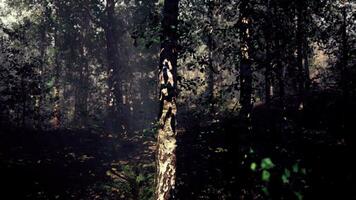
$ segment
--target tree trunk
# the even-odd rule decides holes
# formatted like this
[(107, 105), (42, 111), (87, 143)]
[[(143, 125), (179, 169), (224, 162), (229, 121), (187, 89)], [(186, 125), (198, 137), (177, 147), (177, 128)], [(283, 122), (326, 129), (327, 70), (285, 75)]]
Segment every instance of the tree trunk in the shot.
[(347, 101), (349, 95), (348, 80), (347, 76), (348, 72), (347, 66), (348, 64), (348, 54), (349, 54), (347, 30), (347, 20), (346, 1), (344, 0), (341, 1), (342, 5), (341, 11), (342, 15), (341, 35), (341, 57), (339, 71), (340, 69), (340, 83), (344, 100)]
[(303, 29), (303, 7), (302, 2), (299, 2), (299, 0), (296, 4), (297, 8), (297, 12), (296, 10), (297, 16), (297, 28), (296, 33), (297, 53), (297, 67), (298, 71), (297, 76), (297, 81), (298, 95), (302, 96), (302, 95), (304, 92), (304, 76), (303, 57), (303, 34), (304, 36)]
[(50, 22), (52, 18), (53, 9), (48, 6), (48, 2), (44, 0), (41, 4), (43, 9), (42, 16), (40, 23), (39, 30), (40, 41), (39, 45), (40, 57), (40, 62), (38, 74), (39, 74), (38, 93), (35, 97), (34, 110), (34, 128), (38, 130), (42, 129), (42, 118), (41, 114), (42, 106), (44, 103), (45, 98), (44, 85), (44, 80), (42, 76), (44, 73), (46, 65), (46, 60), (47, 56), (46, 51), (48, 44), (49, 46), (47, 35), (50, 31), (48, 30), (53, 27)]
[(54, 99), (53, 112), (52, 124), (53, 128), (57, 129), (59, 128), (61, 124), (60, 115), (60, 108), (59, 99), (60, 101), (59, 90), (60, 86), (59, 86), (60, 66), (58, 54), (59, 44), (57, 30), (58, 32), (57, 28), (55, 28), (54, 33), (54, 45), (55, 53), (54, 57), (55, 67), (55, 72), (54, 77), (55, 75), (54, 89), (54, 93), (53, 97)]
[[(276, 65), (275, 70), (277, 83), (278, 91), (278, 95), (280, 99), (281, 106), (284, 107), (285, 88), (285, 67), (283, 61), (283, 59), (287, 59), (284, 57), (286, 57), (284, 53), (280, 52), (285, 48), (285, 45), (281, 44), (281, 43), (280, 39), (276, 38), (274, 41), (274, 43), (276, 50)], [(279, 34), (283, 34), (281, 33), (276, 33)]]
[(346, 0), (341, 0), (341, 5), (342, 5), (341, 9), (342, 23), (340, 33), (341, 31), (341, 44), (340, 53), (341, 58), (337, 67), (340, 72), (339, 83), (341, 88), (343, 101), (342, 110), (342, 120), (341, 129), (346, 130), (341, 132), (346, 135), (342, 135), (348, 143), (353, 144), (354, 138), (353, 140), (352, 134), (354, 134), (349, 131), (352, 126), (354, 122), (349, 116), (351, 116), (349, 107), (351, 102), (350, 97), (350, 91), (349, 82), (351, 81), (349, 78), (348, 61), (349, 63), (349, 51), (350, 51), (348, 43), (347, 26), (347, 13)]
[(22, 128), (25, 128), (26, 112), (27, 95), (26, 90), (25, 83), (24, 79), (26, 75), (26, 67), (28, 66), (24, 65), (26, 66), (22, 66), (22, 71), (23, 69), (21, 76), (21, 89), (22, 105), (22, 109), (21, 122)]
[(273, 96), (273, 88), (272, 79), (273, 73), (272, 75), (271, 56), (271, 38), (272, 30), (271, 32), (272, 25), (270, 17), (271, 18), (272, 17), (271, 14), (270, 0), (267, 0), (267, 7), (266, 26), (265, 38), (266, 40), (266, 49), (265, 68), (265, 100), (266, 104), (269, 104), (272, 96)]
[(41, 22), (40, 30), (40, 39), (41, 37), (40, 46), (40, 55), (41, 61), (40, 59), (39, 74), (39, 91), (35, 98), (34, 113), (34, 128), (39, 130), (41, 127), (42, 122), (41, 117), (41, 108), (43, 99), (43, 92), (44, 94), (43, 88), (44, 82), (43, 84), (43, 79), (42, 74), (44, 70), (45, 61), (46, 57), (45, 51), (46, 41), (46, 35), (47, 31), (46, 26), (47, 24), (45, 20), (46, 18), (44, 17)]
[(82, 28), (79, 34), (79, 56), (78, 71), (79, 77), (76, 90), (75, 99), (75, 114), (76, 122), (78, 123), (79, 127), (83, 128), (87, 126), (88, 121), (88, 107), (89, 85), (89, 65), (87, 56), (88, 52), (88, 46), (87, 41), (88, 41), (87, 37), (89, 25), (89, 19), (84, 13), (83, 18), (81, 25)]
[(176, 157), (175, 153), (176, 147), (176, 117), (177, 109), (176, 105), (177, 87), (177, 51), (176, 47), (177, 43), (177, 35), (176, 31), (178, 23), (178, 8), (179, 0), (165, 0), (164, 5), (163, 14), (161, 44), (161, 48), (159, 68), (160, 102), (159, 123), (157, 147), (156, 164), (157, 171), (156, 178), (156, 187), (155, 192), (156, 200), (166, 200), (172, 197), (176, 179)]
[[(116, 0), (106, 0), (106, 15), (107, 19), (106, 23), (104, 27), (106, 39), (107, 56), (108, 72), (108, 80), (109, 92), (108, 96), (109, 110), (109, 118), (111, 118), (110, 126), (115, 130), (118, 128), (118, 123), (121, 123), (121, 127), (125, 127), (126, 125), (123, 120), (122, 97), (122, 87), (120, 75), (121, 75), (122, 71), (119, 64), (119, 57), (117, 35), (117, 29), (115, 21), (115, 8)], [(122, 117), (117, 121), (113, 118), (118, 118), (117, 113)]]
[(310, 77), (309, 60), (309, 46), (308, 41), (306, 37), (303, 38), (304, 42), (304, 52), (303, 56), (304, 62), (304, 82), (305, 92), (308, 92), (310, 88), (311, 80), (310, 82)]
[(247, 119), (250, 117), (250, 113), (252, 108), (252, 73), (250, 55), (250, 32), (251, 20), (248, 16), (249, 12), (248, 11), (248, 0), (243, 0), (240, 5), (241, 20), (240, 27), (240, 84), (241, 88), (240, 93), (240, 98), (241, 106), (240, 117), (243, 119)]
[[(265, 100), (266, 104), (269, 104), (273, 95), (273, 78), (271, 62), (270, 46), (271, 45), (267, 44), (266, 49), (266, 53), (265, 70)], [(267, 43), (269, 43), (268, 41)]]
[(300, 98), (300, 102), (299, 109), (303, 109), (305, 103), (305, 99), (310, 86), (310, 77), (309, 68), (308, 55), (309, 47), (307, 35), (306, 30), (306, 26), (308, 25), (306, 15), (308, 10), (307, 9), (307, 4), (303, 1), (298, 1), (297, 4), (297, 29), (296, 33), (297, 51), (298, 78), (298, 91)]
[(214, 99), (215, 101), (214, 94), (214, 75), (213, 56), (213, 49), (214, 49), (213, 45), (214, 45), (213, 37), (214, 21), (213, 23), (214, 17), (214, 12), (215, 2), (211, 1), (207, 4), (209, 4), (208, 19), (209, 17), (210, 29), (208, 35), (208, 45), (207, 43), (209, 53), (208, 58), (208, 75), (207, 80), (208, 86), (207, 91), (208, 95), (209, 107), (209, 111), (212, 116), (214, 116), (215, 110)]

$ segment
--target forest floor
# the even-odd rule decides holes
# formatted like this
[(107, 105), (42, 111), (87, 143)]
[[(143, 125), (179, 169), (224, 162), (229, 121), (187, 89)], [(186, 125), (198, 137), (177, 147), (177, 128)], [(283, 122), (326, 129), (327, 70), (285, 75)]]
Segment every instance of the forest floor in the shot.
[[(333, 117), (323, 119), (305, 111), (301, 117), (293, 114), (280, 115), (278, 110), (261, 106), (253, 109), (251, 129), (248, 134), (242, 132), (237, 118), (233, 117), (216, 120), (208, 120), (204, 123), (193, 115), (181, 119), (177, 140), (177, 185), (174, 199), (185, 200), (207, 199), (211, 200), (238, 199), (285, 199), (289, 200), (298, 199), (356, 199), (355, 169), (353, 140), (345, 134), (355, 130), (348, 131), (337, 122), (339, 115), (333, 111), (329, 114), (321, 115)], [(18, 129), (0, 131), (0, 163), (1, 199), (65, 199), (108, 200), (112, 199), (139, 200), (152, 199), (155, 169), (154, 155), (156, 138), (145, 130), (131, 135), (114, 135), (91, 130), (26, 131)], [(313, 112), (318, 108), (313, 107)], [(303, 119), (302, 123), (297, 119)]]
[(353, 159), (355, 150), (355, 124), (356, 114), (354, 105), (346, 105), (333, 96), (328, 97), (328, 93), (308, 98), (308, 106), (301, 109), (291, 107), (281, 110), (278, 101), (268, 106), (263, 104), (255, 106), (252, 113), (250, 128), (247, 132), (243, 132), (243, 126), (238, 118), (233, 115), (203, 123), (199, 115), (194, 119), (193, 114), (187, 114), (188, 118), (181, 121), (198, 122), (186, 127), (186, 131), (178, 137), (177, 162), (177, 174), (178, 180), (177, 199), (184, 200), (212, 199), (210, 200), (241, 199), (251, 200), (260, 199), (284, 200), (319, 199), (338, 199), (343, 200), (356, 199), (356, 175), (355, 171), (356, 165)]
[[(343, 139), (331, 136), (323, 130), (302, 129), (297, 132), (286, 133), (278, 136), (264, 132), (257, 133), (267, 135), (253, 135), (246, 138), (236, 137), (231, 137), (231, 134), (239, 134), (239, 129), (235, 126), (216, 124), (209, 127), (198, 127), (181, 136), (178, 144), (177, 159), (177, 174), (178, 180), (177, 199), (183, 200), (187, 199), (191, 200), (206, 199), (214, 200), (237, 199), (244, 199), (251, 200), (255, 199), (290, 200), (297, 199), (338, 199), (343, 200), (356, 199), (356, 195), (352, 192), (356, 189), (355, 178), (356, 174), (354, 170), (356, 166), (352, 160), (355, 151), (353, 147), (345, 144)], [(235, 143), (235, 148), (230, 147), (231, 142)]]
[(82, 130), (66, 130), (42, 132), (16, 130), (0, 134), (0, 163), (1, 199), (107, 199), (144, 199), (148, 196), (152, 196), (152, 188), (148, 186), (152, 184), (154, 172), (154, 138), (144, 137), (138, 134), (134, 137), (120, 137), (109, 134), (98, 133)]

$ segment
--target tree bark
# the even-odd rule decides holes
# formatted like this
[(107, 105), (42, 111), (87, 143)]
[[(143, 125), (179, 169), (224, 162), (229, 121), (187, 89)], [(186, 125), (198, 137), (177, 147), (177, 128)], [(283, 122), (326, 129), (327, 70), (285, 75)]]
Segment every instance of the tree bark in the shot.
[(247, 119), (250, 117), (250, 113), (252, 108), (252, 73), (250, 55), (250, 47), (251, 49), (250, 40), (250, 32), (251, 20), (248, 15), (248, 10), (249, 8), (247, 0), (243, 0), (240, 5), (241, 20), (240, 27), (240, 87), (241, 85), (240, 94), (240, 98), (241, 106), (240, 117), (243, 119)]
[(341, 57), (339, 71), (340, 69), (340, 83), (342, 91), (342, 94), (345, 101), (347, 100), (349, 95), (348, 80), (347, 76), (348, 72), (348, 67), (347, 69), (348, 61), (349, 48), (348, 45), (347, 26), (347, 17), (346, 4), (346, 0), (341, 0), (342, 7), (341, 10), (342, 17), (341, 34)]
[[(282, 44), (282, 42), (280, 39), (276, 38), (274, 39), (274, 43), (276, 50), (275, 57), (276, 55), (276, 66), (274, 72), (276, 75), (277, 84), (276, 87), (278, 87), (278, 95), (280, 100), (281, 106), (282, 107), (284, 107), (285, 89), (285, 67), (285, 63), (283, 63), (283, 59), (286, 59), (286, 53), (282, 53), (282, 49), (286, 48), (285, 47), (285, 44)], [(277, 34), (281, 34), (283, 33), (277, 32)]]
[(35, 98), (34, 113), (34, 119), (35, 117), (34, 124), (34, 128), (39, 130), (41, 127), (42, 122), (41, 115), (41, 109), (43, 98), (43, 92), (44, 94), (43, 88), (44, 80), (43, 82), (42, 74), (44, 70), (44, 68), (46, 56), (45, 48), (46, 44), (46, 35), (47, 31), (46, 27), (47, 27), (46, 17), (42, 17), (44, 18), (41, 21), (41, 25), (39, 30), (40, 34), (41, 41), (40, 42), (40, 55), (41, 61), (40, 59), (39, 74), (39, 91)]
[(57, 47), (58, 49), (58, 41), (57, 34), (55, 31), (55, 46), (56, 50), (55, 55), (55, 74), (54, 93), (54, 97), (53, 116), (53, 127), (56, 129), (60, 128), (61, 124), (60, 113), (60, 105), (59, 100), (60, 102), (59, 87), (60, 89), (59, 80), (60, 66), (59, 62), (58, 53)]
[(300, 98), (300, 102), (299, 109), (303, 109), (304, 107), (306, 96), (309, 90), (310, 86), (310, 77), (308, 57), (309, 48), (307, 31), (306, 26), (308, 26), (308, 19), (305, 15), (307, 14), (308, 10), (308, 4), (304, 1), (296, 1), (297, 11), (297, 26), (296, 37), (297, 47), (297, 51), (298, 79), (297, 77), (298, 85), (298, 94)]
[(297, 19), (296, 41), (297, 45), (297, 67), (298, 71), (297, 76), (297, 81), (298, 95), (302, 96), (302, 95), (304, 92), (304, 76), (303, 57), (303, 39), (304, 35), (303, 30), (303, 17), (303, 1), (297, 2), (296, 1), (297, 11), (296, 9)]
[(308, 51), (309, 47), (308, 40), (305, 27), (308, 25), (306, 16), (307, 12), (307, 6), (305, 2), (306, 1), (298, 1), (297, 4), (297, 27), (296, 34), (297, 50), (297, 54), (298, 76), (298, 89), (299, 95), (304, 96), (307, 91), (309, 87), (310, 81), (309, 72)]
[(87, 126), (88, 121), (88, 107), (89, 85), (89, 64), (87, 56), (88, 52), (87, 36), (89, 27), (89, 17), (83, 14), (83, 19), (81, 25), (82, 26), (79, 37), (80, 37), (79, 42), (79, 56), (78, 71), (79, 77), (76, 90), (75, 105), (75, 110), (76, 120), (80, 127), (83, 128)]
[(213, 38), (214, 20), (214, 15), (215, 1), (209, 1), (208, 4), (209, 5), (208, 9), (208, 16), (210, 25), (210, 29), (208, 35), (208, 45), (207, 43), (208, 49), (208, 60), (208, 68), (209, 66), (207, 80), (208, 86), (207, 91), (208, 95), (209, 107), (209, 111), (212, 116), (214, 116), (215, 110), (215, 105), (214, 100), (215, 102), (214, 89), (214, 73), (213, 58), (214, 42)]
[(351, 101), (350, 98), (350, 92), (349, 81), (350, 83), (348, 66), (349, 58), (349, 51), (350, 51), (348, 43), (347, 26), (347, 0), (341, 0), (341, 15), (342, 19), (341, 30), (340, 29), (341, 35), (341, 47), (339, 47), (341, 56), (340, 60), (337, 67), (340, 73), (339, 82), (341, 89), (343, 102), (342, 109), (342, 120), (341, 129), (344, 129), (345, 135), (343, 135), (348, 143), (353, 144), (352, 132), (348, 131), (352, 127), (353, 119), (347, 116), (351, 116), (349, 109)]
[(27, 111), (26, 113), (27, 96), (26, 92), (25, 79), (24, 81), (26, 74), (26, 63), (23, 67), (22, 65), (21, 83), (21, 89), (22, 105), (22, 109), (21, 122), (22, 128), (25, 128), (26, 117)]
[[(122, 86), (120, 77), (122, 70), (119, 64), (119, 56), (117, 36), (117, 29), (115, 21), (115, 8), (116, 0), (106, 0), (106, 23), (104, 26), (106, 41), (107, 54), (108, 74), (108, 80), (109, 92), (108, 96), (109, 110), (109, 117), (112, 121), (110, 122), (113, 129), (117, 129), (120, 122), (121, 126), (125, 128), (126, 124), (125, 125), (123, 120), (122, 97), (122, 90), (121, 86)], [(117, 114), (121, 116), (118, 122), (113, 119), (118, 117)]]
[(156, 178), (156, 185), (155, 194), (156, 200), (166, 200), (172, 197), (176, 179), (176, 157), (175, 153), (176, 147), (176, 118), (177, 108), (176, 104), (177, 88), (177, 35), (176, 31), (178, 23), (178, 8), (179, 0), (165, 0), (163, 10), (162, 32), (161, 39), (161, 48), (159, 68), (160, 102), (159, 123), (157, 147), (156, 164), (157, 171)]
[(306, 37), (303, 38), (304, 42), (304, 51), (303, 55), (304, 63), (304, 82), (305, 92), (307, 92), (309, 91), (311, 82), (310, 77), (309, 60), (309, 45), (308, 41)]
[(267, 0), (267, 7), (266, 26), (265, 38), (266, 40), (266, 49), (265, 68), (265, 100), (266, 104), (269, 104), (271, 100), (271, 98), (273, 94), (273, 83), (272, 79), (273, 73), (272, 75), (271, 54), (271, 38), (272, 30), (271, 32), (272, 27), (272, 23), (270, 18), (272, 17), (271, 13), (270, 0)]

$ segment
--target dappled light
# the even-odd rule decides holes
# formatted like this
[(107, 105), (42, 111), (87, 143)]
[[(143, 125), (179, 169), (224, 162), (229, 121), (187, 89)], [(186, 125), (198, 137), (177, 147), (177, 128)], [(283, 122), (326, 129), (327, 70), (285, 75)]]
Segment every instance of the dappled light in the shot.
[(356, 199), (356, 176), (354, 163), (356, 120), (356, 23), (356, 3), (349, 0), (97, 0), (0, 0), (0, 183), (0, 199), (40, 200), (273, 200)]

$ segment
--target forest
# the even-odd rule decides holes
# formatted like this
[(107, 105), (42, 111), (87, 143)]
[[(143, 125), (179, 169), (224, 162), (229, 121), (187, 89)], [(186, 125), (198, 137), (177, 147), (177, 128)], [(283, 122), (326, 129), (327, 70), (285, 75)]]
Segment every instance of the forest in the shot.
[(355, 151), (356, 111), (356, 2), (352, 0), (0, 0), (0, 183), (0, 199), (39, 200), (289, 200), (329, 199), (346, 200), (356, 199), (356, 165), (352, 157)]

